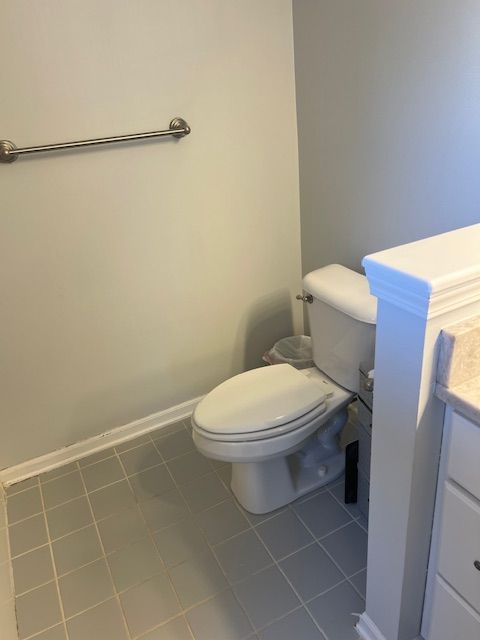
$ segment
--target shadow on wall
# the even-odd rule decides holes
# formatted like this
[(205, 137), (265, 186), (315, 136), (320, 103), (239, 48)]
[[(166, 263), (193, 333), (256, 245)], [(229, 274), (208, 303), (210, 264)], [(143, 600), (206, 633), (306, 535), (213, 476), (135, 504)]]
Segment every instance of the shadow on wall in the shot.
[(278, 339), (295, 334), (294, 327), (291, 293), (286, 289), (280, 289), (262, 297), (255, 301), (247, 310), (240, 321), (237, 335), (231, 369), (232, 375), (244, 370), (256, 368), (263, 364), (262, 357), (265, 351), (269, 350)]

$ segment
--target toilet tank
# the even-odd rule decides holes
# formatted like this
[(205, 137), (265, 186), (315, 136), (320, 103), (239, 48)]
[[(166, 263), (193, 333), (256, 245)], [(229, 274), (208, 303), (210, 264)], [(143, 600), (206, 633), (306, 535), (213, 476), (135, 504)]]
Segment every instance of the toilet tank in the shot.
[(313, 358), (316, 366), (341, 386), (353, 392), (358, 392), (358, 368), (362, 361), (373, 361), (374, 354), (377, 299), (370, 294), (366, 277), (340, 265), (332, 264), (309, 273), (303, 280), (303, 289), (313, 297), (312, 303), (307, 305), (312, 340)]

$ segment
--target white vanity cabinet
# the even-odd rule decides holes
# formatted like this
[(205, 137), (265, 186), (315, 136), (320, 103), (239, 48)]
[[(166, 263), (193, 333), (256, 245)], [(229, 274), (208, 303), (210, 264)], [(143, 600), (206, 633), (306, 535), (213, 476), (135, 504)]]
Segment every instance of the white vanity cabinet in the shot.
[(473, 423), (451, 409), (447, 408), (440, 466), (424, 614), (422, 636), (428, 640), (480, 640), (480, 425)]

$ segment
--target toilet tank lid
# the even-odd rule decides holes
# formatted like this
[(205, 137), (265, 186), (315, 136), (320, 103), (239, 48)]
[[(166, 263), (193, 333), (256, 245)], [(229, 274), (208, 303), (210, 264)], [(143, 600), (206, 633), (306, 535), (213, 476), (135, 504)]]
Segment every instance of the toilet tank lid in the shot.
[(303, 288), (315, 298), (357, 320), (370, 324), (376, 324), (377, 306), (377, 299), (370, 294), (368, 282), (366, 277), (339, 264), (332, 264), (311, 272), (306, 275), (303, 280)]

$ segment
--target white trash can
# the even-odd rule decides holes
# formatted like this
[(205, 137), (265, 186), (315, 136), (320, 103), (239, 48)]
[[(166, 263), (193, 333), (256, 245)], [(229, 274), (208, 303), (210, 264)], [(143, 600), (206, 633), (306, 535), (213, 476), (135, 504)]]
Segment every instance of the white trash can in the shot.
[(269, 364), (276, 364), (287, 363), (298, 369), (302, 369), (314, 366), (312, 355), (311, 337), (303, 335), (287, 337), (277, 341), (271, 349), (263, 355), (263, 360)]

